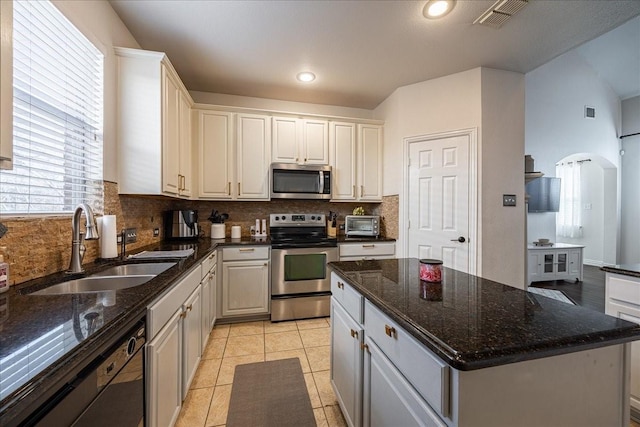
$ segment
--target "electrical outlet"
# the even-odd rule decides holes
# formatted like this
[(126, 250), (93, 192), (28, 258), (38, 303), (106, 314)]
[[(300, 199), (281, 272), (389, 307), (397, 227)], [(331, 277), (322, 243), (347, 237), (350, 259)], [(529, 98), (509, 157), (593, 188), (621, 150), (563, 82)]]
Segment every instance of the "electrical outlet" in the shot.
[(159, 228), (154, 228), (153, 231), (153, 237), (158, 237), (159, 235)]
[(503, 194), (503, 206), (516, 206), (516, 195), (508, 194)]
[(137, 229), (135, 228), (128, 228), (126, 229), (125, 230), (125, 243), (133, 243), (137, 241)]

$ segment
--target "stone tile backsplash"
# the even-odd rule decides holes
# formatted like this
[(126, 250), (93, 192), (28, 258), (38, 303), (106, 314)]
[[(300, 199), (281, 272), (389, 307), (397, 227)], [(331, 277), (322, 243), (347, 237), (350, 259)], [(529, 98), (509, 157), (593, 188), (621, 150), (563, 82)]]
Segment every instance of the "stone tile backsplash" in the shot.
[[(231, 225), (241, 225), (242, 237), (248, 237), (250, 233), (249, 227), (255, 224), (255, 218), (267, 219), (270, 213), (302, 212), (327, 214), (331, 211), (338, 212), (338, 222), (343, 222), (345, 215), (351, 214), (355, 207), (362, 206), (367, 214), (380, 215), (384, 217), (382, 221), (382, 231), (386, 237), (398, 238), (398, 196), (386, 196), (381, 203), (332, 203), (324, 201), (311, 201), (289, 200), (257, 202), (215, 201), (196, 201), (180, 200), (159, 196), (130, 196), (117, 194), (117, 184), (112, 182), (104, 182), (104, 213), (116, 215), (117, 229), (137, 227), (137, 243), (127, 244), (127, 250), (134, 249), (159, 241), (164, 237), (163, 222), (163, 212), (175, 209), (198, 209), (199, 223), (204, 237), (210, 237), (210, 223), (207, 219), (213, 209), (229, 214), (229, 218), (226, 222), (226, 235), (230, 237)], [(0, 246), (6, 246), (6, 260), (10, 265), (10, 281), (12, 285), (67, 269), (69, 264), (71, 248), (71, 215), (64, 216), (14, 217), (0, 217), (0, 222), (8, 228), (6, 235), (0, 239)], [(99, 255), (99, 241), (85, 241), (87, 250), (83, 263), (93, 262)], [(154, 227), (161, 231), (158, 237), (153, 236)], [(83, 215), (81, 222), (83, 230), (85, 221)]]

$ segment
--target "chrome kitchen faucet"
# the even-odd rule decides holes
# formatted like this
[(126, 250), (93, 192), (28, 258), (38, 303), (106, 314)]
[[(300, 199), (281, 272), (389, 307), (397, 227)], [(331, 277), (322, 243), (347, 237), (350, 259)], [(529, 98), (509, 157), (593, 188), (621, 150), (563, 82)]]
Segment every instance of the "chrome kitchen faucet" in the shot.
[(84, 240), (97, 240), (99, 236), (95, 219), (92, 211), (88, 204), (82, 203), (76, 207), (72, 220), (72, 248), (70, 264), (67, 273), (79, 273), (84, 271), (82, 267), (82, 262), (86, 249), (82, 243), (83, 239), (83, 233), (80, 233), (80, 227), (79, 223), (82, 212), (84, 211), (86, 218), (86, 235), (84, 236)]

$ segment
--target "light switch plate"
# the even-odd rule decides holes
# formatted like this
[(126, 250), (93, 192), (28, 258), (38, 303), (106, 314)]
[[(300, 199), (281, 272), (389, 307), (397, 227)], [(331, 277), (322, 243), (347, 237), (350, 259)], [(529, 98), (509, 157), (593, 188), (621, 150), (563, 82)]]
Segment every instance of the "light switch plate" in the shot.
[(516, 206), (516, 195), (510, 194), (503, 194), (503, 206)]

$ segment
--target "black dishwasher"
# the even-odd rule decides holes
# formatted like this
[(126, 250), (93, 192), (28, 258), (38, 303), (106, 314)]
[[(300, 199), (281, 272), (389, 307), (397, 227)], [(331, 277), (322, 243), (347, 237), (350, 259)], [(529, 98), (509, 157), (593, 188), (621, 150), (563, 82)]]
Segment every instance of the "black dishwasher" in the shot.
[(55, 398), (40, 409), (38, 416), (33, 417), (24, 424), (28, 426), (50, 426), (133, 427), (144, 426), (145, 401), (144, 382), (144, 346), (146, 339), (144, 318), (125, 334), (112, 346), (95, 360), (57, 394)]

